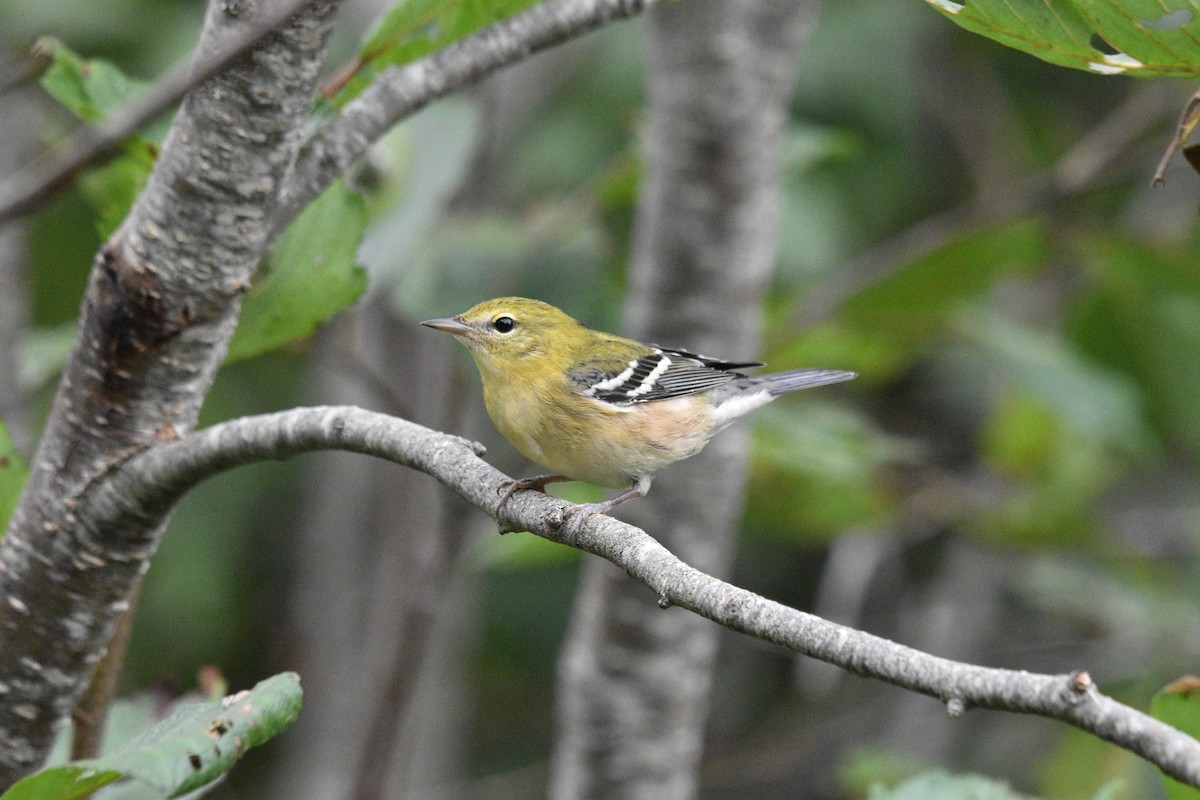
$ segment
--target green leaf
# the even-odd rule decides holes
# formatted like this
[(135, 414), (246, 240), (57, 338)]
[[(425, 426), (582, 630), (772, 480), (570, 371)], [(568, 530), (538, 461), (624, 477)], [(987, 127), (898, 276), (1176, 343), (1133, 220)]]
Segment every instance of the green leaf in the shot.
[(857, 797), (864, 795), (875, 785), (893, 785), (931, 770), (929, 764), (912, 756), (874, 747), (862, 747), (851, 754), (839, 768), (838, 781), (843, 795)]
[(23, 779), (11, 787), (0, 800), (72, 800), (87, 797), (98, 789), (122, 778), (124, 773), (114, 770), (98, 770), (90, 766), (71, 765), (47, 769)]
[(333, 98), (336, 104), (343, 104), (358, 94), (378, 71), (386, 67), (409, 63), (492, 24), (506, 19), (535, 4), (538, 0), (403, 0), (391, 7), (366, 34), (357, 60), (350, 67)]
[[(1200, 738), (1200, 677), (1186, 676), (1173, 681), (1154, 695), (1151, 705), (1151, 713), (1153, 717), (1174, 727), (1195, 738)], [(1200, 790), (1184, 784), (1169, 777), (1163, 776), (1165, 792), (1169, 800), (1200, 800)]]
[(953, 775), (942, 772), (929, 772), (912, 778), (892, 788), (877, 785), (872, 787), (868, 796), (869, 800), (1033, 800), (1027, 796), (1016, 793), (1007, 783), (976, 775)]
[(957, 25), (1052, 63), (1106, 75), (1123, 74), (1147, 77), (1200, 75), (1200, 5), (1194, 0), (1169, 5), (1180, 6), (1168, 12), (1159, 0), (963, 0), (925, 0)]
[(48, 54), (52, 62), (40, 78), (43, 89), (62, 105), (87, 122), (97, 122), (114, 109), (126, 103), (131, 97), (144, 88), (146, 84), (127, 76), (111, 63), (101, 59), (84, 59), (55, 38), (47, 37), (38, 42), (40, 51)]
[[(55, 100), (87, 122), (98, 122), (115, 109), (126, 103), (146, 85), (124, 74), (114, 65), (101, 59), (84, 59), (57, 40), (48, 37), (40, 41), (40, 47), (50, 55), (51, 63), (41, 77), (41, 85)], [(115, 230), (146, 183), (157, 156), (157, 146), (151, 141), (139, 136), (130, 136), (123, 144), (125, 155), (87, 173), (80, 183), (83, 194), (100, 215), (97, 224), (100, 237), (106, 237)]]
[(2, 537), (12, 512), (16, 506), (28, 476), (28, 467), (22, 456), (11, 443), (6, 426), (0, 420), (0, 537)]
[(112, 234), (127, 215), (134, 202), (145, 186), (157, 158), (157, 146), (151, 141), (135, 136), (123, 142), (124, 155), (86, 173), (80, 181), (80, 188), (84, 196), (97, 213), (96, 227), (99, 237), (106, 238)]
[(231, 361), (256, 355), (311, 335), (320, 324), (356, 302), (366, 288), (366, 272), (355, 263), (356, 252), (367, 223), (367, 216), (363, 200), (339, 182), (328, 189), (298, 217), (280, 238), (259, 271), (258, 279), (245, 300), (238, 329), (231, 344), (227, 360)]
[(127, 783), (120, 786), (123, 796), (164, 798), (175, 797), (205, 785), (225, 775), (245, 751), (269, 740), (293, 723), (299, 712), (302, 694), (297, 674), (282, 673), (259, 683), (254, 689), (218, 700), (182, 706), (166, 720), (149, 729), (106, 756), (57, 767), (51, 767), (20, 780), (0, 800), (73, 800), (123, 777), (139, 787), (126, 792)]

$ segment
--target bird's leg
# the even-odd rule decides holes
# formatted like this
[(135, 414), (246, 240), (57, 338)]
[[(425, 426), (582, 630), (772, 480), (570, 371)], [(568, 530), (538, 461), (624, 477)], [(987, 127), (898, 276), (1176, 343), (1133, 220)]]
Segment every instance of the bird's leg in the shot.
[(599, 513), (606, 513), (616, 506), (642, 496), (644, 492), (639, 483), (618, 496), (602, 502), (577, 505), (567, 509), (564, 514), (563, 529), (574, 536), (589, 516)]
[(544, 492), (545, 486), (550, 483), (569, 481), (574, 480), (566, 476), (551, 474), (535, 476), (514, 481), (506, 481), (501, 483), (498, 488), (498, 492), (502, 491), (503, 495), (496, 508), (496, 514), (499, 514), (514, 493), (522, 490), (531, 489)]

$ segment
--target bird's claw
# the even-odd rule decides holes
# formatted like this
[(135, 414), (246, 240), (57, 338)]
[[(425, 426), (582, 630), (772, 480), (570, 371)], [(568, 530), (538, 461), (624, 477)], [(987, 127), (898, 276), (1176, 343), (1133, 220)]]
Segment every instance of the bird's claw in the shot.
[(582, 531), (583, 527), (591, 516), (605, 513), (609, 507), (604, 503), (588, 503), (569, 507), (564, 512), (560, 530), (564, 533), (574, 537), (579, 535)]

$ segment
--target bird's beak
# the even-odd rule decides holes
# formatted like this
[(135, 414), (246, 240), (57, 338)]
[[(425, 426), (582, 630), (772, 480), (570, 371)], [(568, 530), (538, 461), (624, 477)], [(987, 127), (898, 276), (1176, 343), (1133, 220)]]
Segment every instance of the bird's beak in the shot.
[(449, 317), (444, 318), (436, 318), (424, 321), (420, 323), (421, 325), (450, 333), (456, 335), (464, 335), (470, 332), (472, 329), (455, 318)]

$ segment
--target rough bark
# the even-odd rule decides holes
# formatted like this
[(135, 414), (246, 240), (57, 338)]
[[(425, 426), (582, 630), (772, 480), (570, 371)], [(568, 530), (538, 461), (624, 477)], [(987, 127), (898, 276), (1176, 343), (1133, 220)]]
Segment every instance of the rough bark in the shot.
[[(815, 4), (765, 0), (695, 0), (656, 8), (648, 15), (649, 103), (646, 143), (647, 178), (638, 206), (626, 327), (636, 337), (731, 358), (753, 358), (759, 349), (758, 317), (775, 256), (781, 207), (779, 152), (797, 48)], [(554, 798), (688, 798), (695, 794), (718, 630), (691, 615), (653, 608), (640, 585), (602, 561), (587, 561), (568, 640), (559, 668), (559, 726), (551, 794)], [(716, 438), (701, 456), (671, 467), (655, 485), (653, 502), (629, 506), (625, 516), (660, 536), (668, 548), (705, 572), (722, 576), (728, 570), (743, 493), (747, 431), (743, 425)]]
[[(112, 521), (91, 516), (83, 497), (131, 454), (190, 431), (236, 324), (241, 295), (268, 243), (268, 220), (297, 151), (337, 4), (336, 0), (312, 0), (291, 20), (223, 72), (199, 85), (183, 102), (144, 194), (97, 258), (83, 304), (79, 334), (31, 468), (30, 479), (0, 549), (0, 788), (37, 766), (105, 648), (115, 624), (157, 544), (169, 506)], [(227, 39), (238, 36), (270, 9), (269, 3), (217, 2), (209, 7), (197, 52), (220, 50)]]

